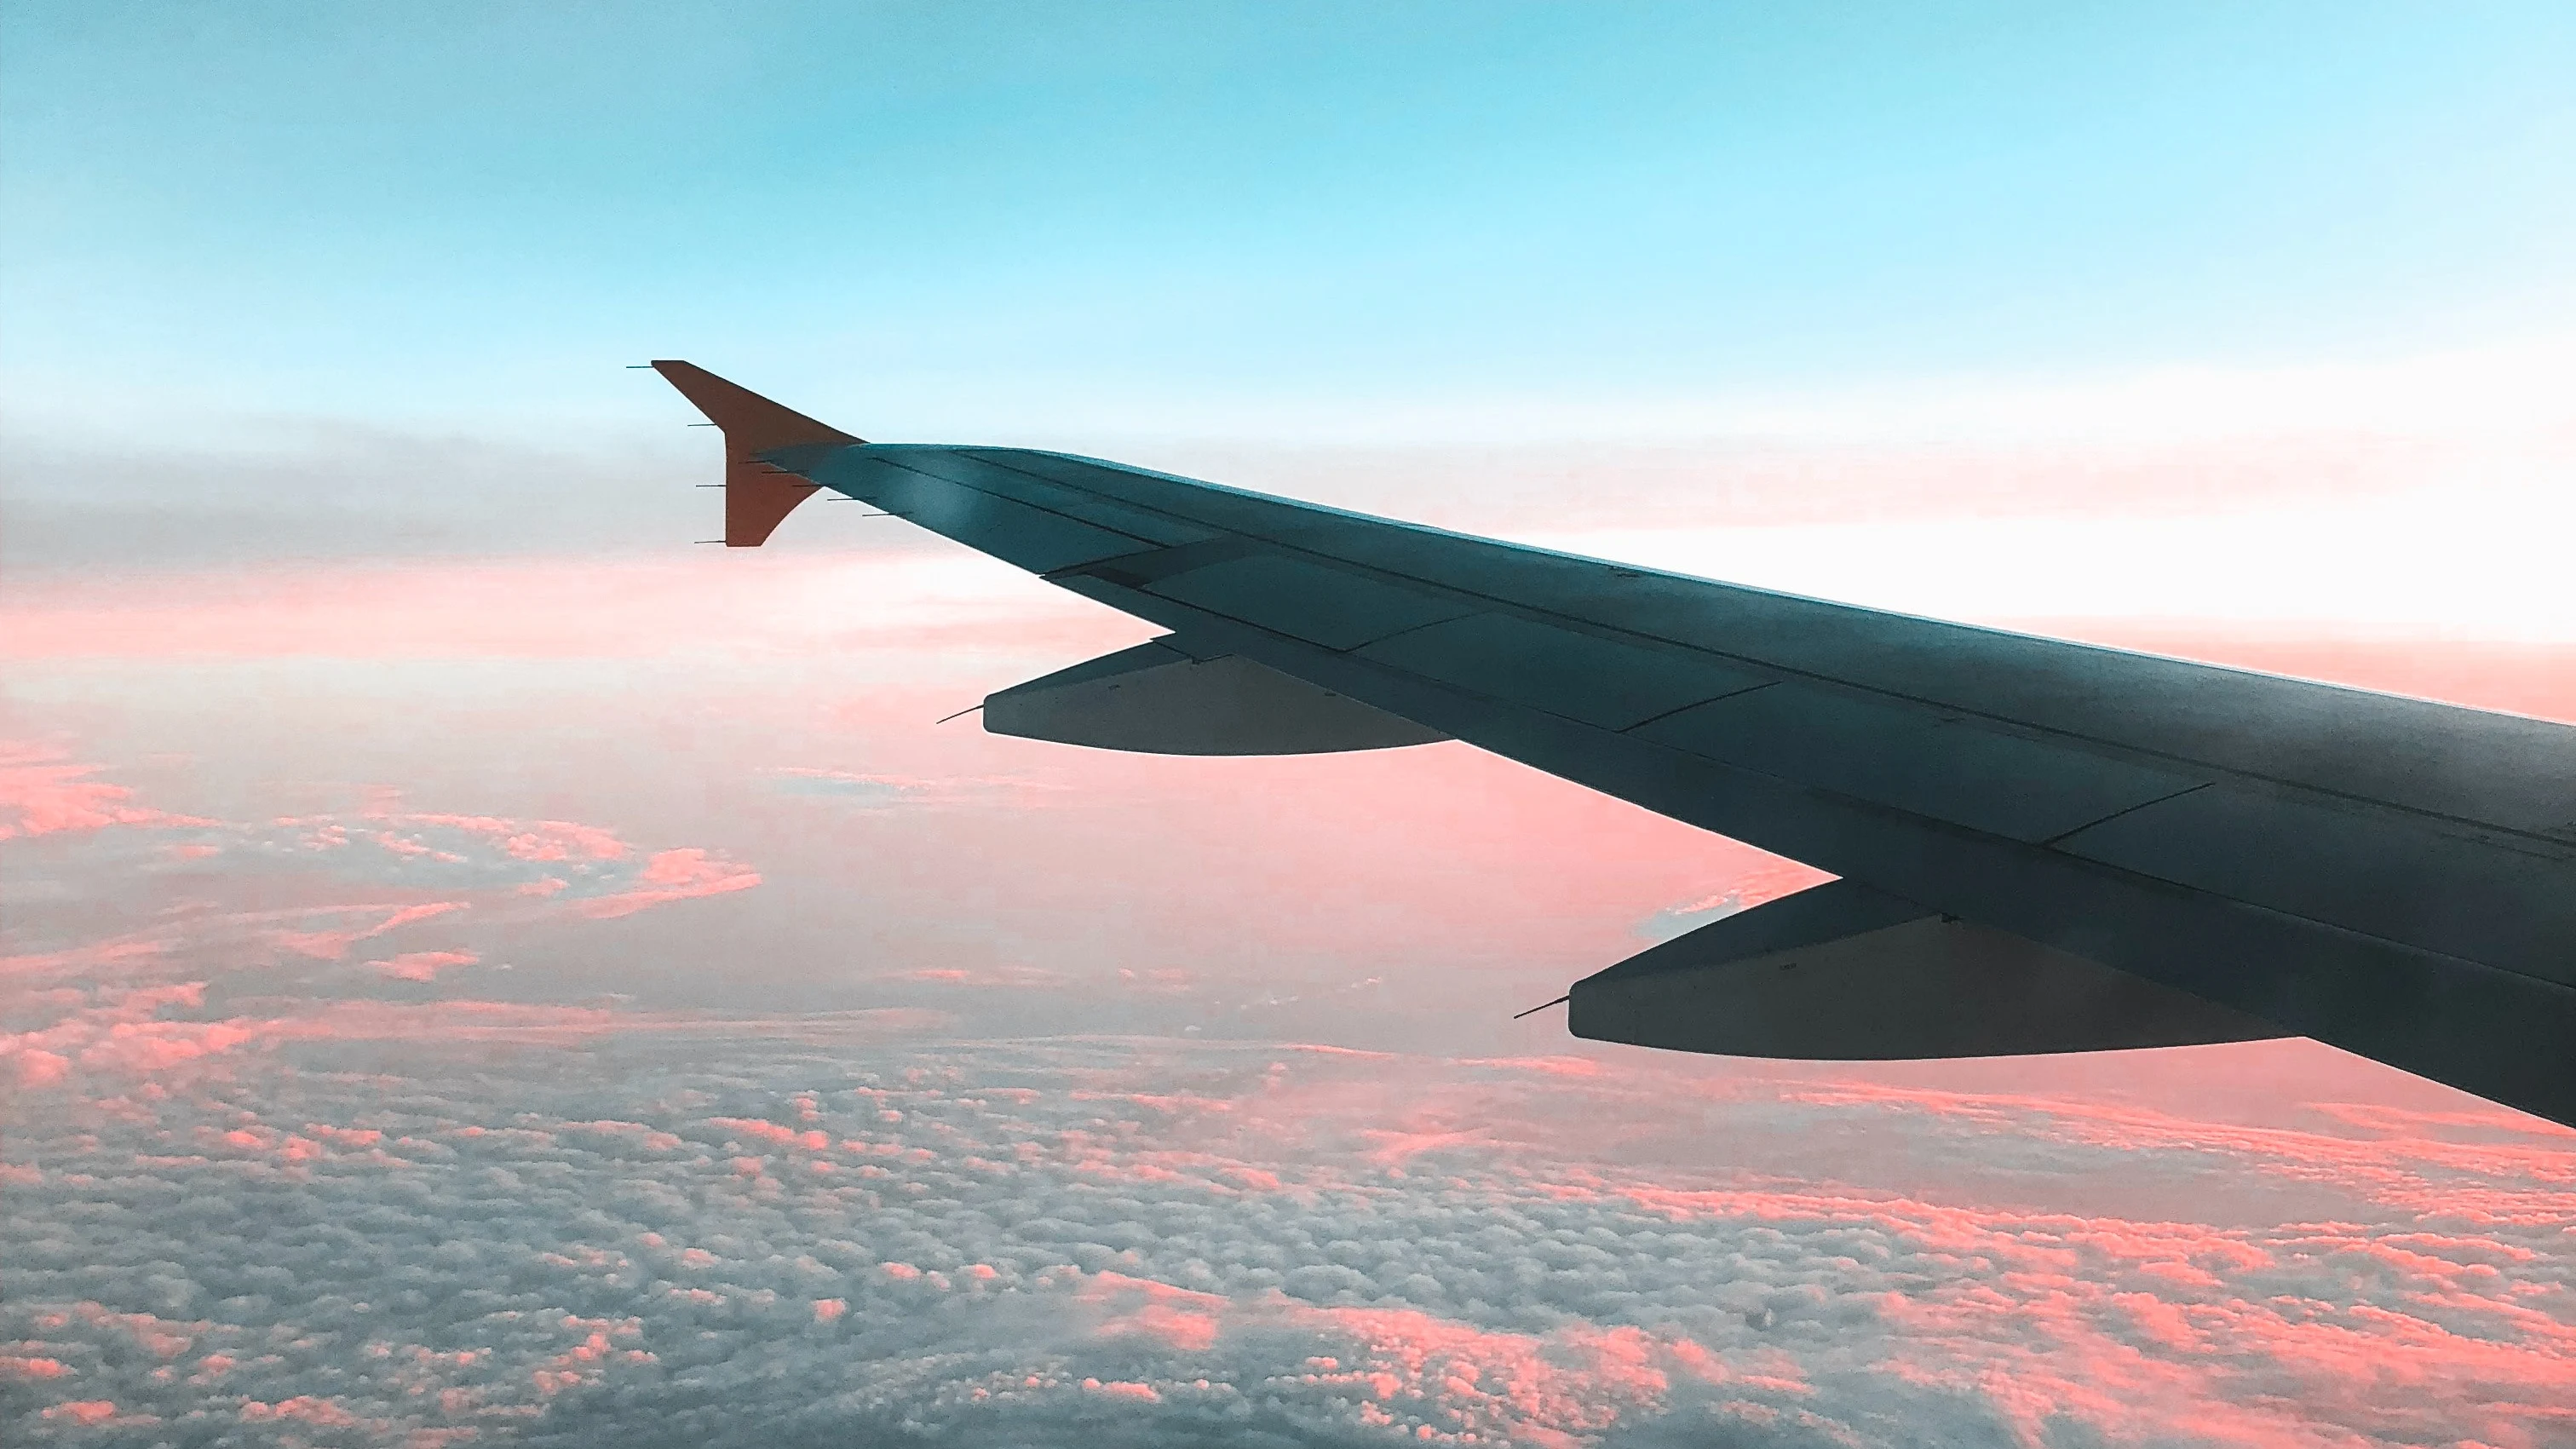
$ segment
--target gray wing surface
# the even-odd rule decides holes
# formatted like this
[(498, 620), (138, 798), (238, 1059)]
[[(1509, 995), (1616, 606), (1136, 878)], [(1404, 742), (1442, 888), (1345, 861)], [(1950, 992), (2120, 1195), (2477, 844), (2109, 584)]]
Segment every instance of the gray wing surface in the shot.
[[(1142, 688), (1182, 690), (1222, 675), (1187, 662), (1236, 659), (1405, 722), (1386, 743), (1449, 736), (1666, 815), (1804, 862), (1926, 912), (2140, 979), (2259, 1029), (2207, 1030), (2174, 1041), (2300, 1034), (2567, 1124), (2576, 1113), (2576, 730), (2542, 721), (1824, 602), (1465, 536), (1086, 458), (1013, 448), (811, 441), (758, 452), (781, 486), (821, 484), (1169, 630), (1170, 667), (1134, 670)], [(656, 364), (722, 425), (722, 400), (699, 396), (678, 364)]]

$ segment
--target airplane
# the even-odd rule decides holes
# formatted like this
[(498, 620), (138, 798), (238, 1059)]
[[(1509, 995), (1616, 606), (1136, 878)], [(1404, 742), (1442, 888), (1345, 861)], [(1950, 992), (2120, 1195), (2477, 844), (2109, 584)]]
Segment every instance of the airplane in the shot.
[(1832, 874), (1836, 879), (1721, 919), (1573, 983), (1563, 999), (1575, 1037), (1683, 1051), (1787, 1059), (1884, 1060), (2027, 1055), (2308, 1037), (2561, 1124), (2576, 1125), (2576, 728), (2534, 719), (1828, 602), (1511, 544), (1063, 453), (1007, 447), (866, 442), (680, 360), (649, 363), (723, 432), (726, 546), (758, 547), (805, 498), (827, 490), (864, 502), (1170, 632), (988, 696), (981, 713), (989, 732), (1107, 749), (1188, 755), (1312, 754), (1457, 740)]

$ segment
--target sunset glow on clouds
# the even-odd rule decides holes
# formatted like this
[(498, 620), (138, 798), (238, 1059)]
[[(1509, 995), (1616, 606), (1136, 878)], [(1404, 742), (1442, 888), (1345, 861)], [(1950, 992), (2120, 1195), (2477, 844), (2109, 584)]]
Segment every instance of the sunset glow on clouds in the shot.
[[(0, 647), (22, 683), (0, 769), (0, 842), (10, 905), (0, 983), (0, 1069), (12, 1087), (0, 1414), (41, 1439), (288, 1432), (317, 1444), (581, 1440), (614, 1423), (697, 1444), (819, 1434), (1639, 1444), (2469, 1443), (2539, 1449), (2576, 1435), (2576, 1148), (2562, 1131), (2298, 1042), (2065, 1061), (1867, 1069), (1713, 1062), (1589, 1046), (1509, 1014), (1620, 955), (1821, 877), (1454, 747), (1313, 760), (1181, 761), (1069, 752), (931, 722), (990, 689), (1135, 640), (1143, 630), (988, 564), (918, 541), (806, 556), (408, 561), (14, 582)], [(2249, 558), (2280, 545), (2242, 518), (2101, 502), (2103, 511), (1979, 529), (1930, 521), (1730, 529), (1566, 537), (1576, 546), (2007, 620), (2044, 603), (2081, 614), (2055, 631), (2560, 718), (2576, 718), (2576, 656), (2549, 612), (2366, 621), (2314, 600), (2284, 609), (2147, 570), (2129, 584), (2015, 569), (2199, 530)]]
[[(0, 1069), (10, 1086), (0, 1420), (40, 1442), (289, 1433), (310, 1443), (590, 1442), (604, 1424), (644, 1443), (767, 1443), (803, 1435), (1570, 1444), (2468, 1444), (2545, 1449), (2576, 1434), (2576, 1146), (2564, 1131), (2300, 1042), (2079, 1059), (1867, 1068), (1724, 1062), (1593, 1047), (1512, 1012), (1642, 945), (1815, 882), (1819, 874), (1452, 746), (1296, 761), (1175, 760), (1078, 753), (932, 722), (991, 689), (1136, 640), (1143, 630), (984, 562), (910, 542), (849, 553), (378, 563), (13, 582), (0, 641), (18, 687), (0, 760)], [(2069, 606), (2126, 602), (2051, 631), (2576, 720), (2576, 650), (2549, 624), (2428, 650), (2409, 629), (2066, 589)], [(1824, 591), (1843, 530), (1788, 523), (1716, 539)], [(1937, 596), (1957, 555), (1871, 585)], [(2049, 526), (2141, 537), (2119, 510)]]
[[(595, 1024), (501, 1048), (439, 1031), (371, 1038), (366, 1075), (335, 1070), (349, 1039), (314, 1028), (291, 1050), (185, 1080), (141, 1070), (12, 1156), (10, 1401), (34, 1412), (104, 1401), (131, 1420), (202, 1433), (298, 1410), (378, 1443), (433, 1429), (548, 1439), (608, 1416), (656, 1425), (647, 1442), (751, 1442), (799, 1433), (1053, 1435), (1116, 1422), (1137, 1443), (1242, 1433), (1429, 1437), (1445, 1442), (1662, 1442), (1718, 1432), (1738, 1442), (2168, 1440), (2266, 1446), (2452, 1440), (2541, 1447), (2565, 1437), (2576, 1368), (2562, 1202), (2576, 1169), (2565, 1140), (2494, 1112), (2245, 1129), (2082, 1099), (1806, 1084), (1627, 1060), (1577, 1078), (1422, 1058), (1127, 1039), (973, 1044), (862, 1018), (828, 1026), (715, 1019)], [(2240, 1206), (2272, 1190), (2335, 1214), (2214, 1223), (1978, 1203), (1979, 1175), (2000, 1172), (2025, 1196), (2088, 1177), (2139, 1185), (2220, 1171)], [(1837, 1185), (1831, 1155), (1791, 1151), (1825, 1178), (1797, 1184), (1723, 1159), (1851, 1133), (1932, 1136), (1953, 1156), (1943, 1183)], [(1423, 1128), (1472, 1114), (1479, 1128), (1382, 1165), (1350, 1151), (1347, 1094), (1396, 1087)], [(1602, 1125), (1680, 1106), (1714, 1137), (1636, 1140), (1614, 1168), (1588, 1139)], [(612, 1041), (623, 1068), (612, 1082), (565, 1070)], [(104, 1235), (79, 1204), (130, 1207)]]
[(1154, 630), (859, 507), (816, 500), (760, 551), (711, 548), (721, 442), (640, 361), (681, 355), (866, 437), (1047, 447), (1660, 568), (2576, 722), (2576, 342), (2567, 7), (1025, 6), (428, 6), (261, 13), (26, 1), (0, 10), (0, 723), (0, 1445), (1477, 1445), (1562, 1449), (2563, 1449), (2576, 1442), (2576, 1134), (2307, 1042), (1922, 1065), (1696, 1059), (1574, 1041), (1546, 1002), (1579, 976), (1820, 874), (1457, 745), (1296, 759), (1139, 758), (986, 735), (969, 709), (989, 692), (1146, 639)]
[[(927, 723), (928, 695), (809, 699), (797, 683), (731, 695), (721, 742), (589, 777), (546, 735), (477, 732), (457, 685), (488, 668), (542, 669), (511, 636), (448, 633), (406, 687), (459, 747), (551, 767), (555, 816), (347, 781), (269, 815), (162, 797), (52, 735), (11, 745), (0, 803), (14, 907), (0, 981), (12, 1099), (0, 1407), (23, 1434), (150, 1438), (289, 1429), (314, 1443), (585, 1440), (600, 1423), (655, 1425), (643, 1442), (771, 1442), (800, 1433), (1202, 1441), (1209, 1435), (1468, 1443), (2200, 1443), (2257, 1446), (2456, 1442), (2539, 1449), (2576, 1432), (2576, 1147), (2563, 1131), (2299, 1042), (2050, 1062), (1861, 1069), (1712, 1061), (1592, 1047), (1504, 1013), (1628, 949), (1811, 882), (1814, 872), (1686, 832), (1450, 748), (1323, 761), (1218, 763), (1080, 756)], [(1374, 797), (1372, 830), (1417, 872), (1410, 910), (1453, 934), (1548, 879), (1561, 916), (1457, 937), (1522, 959), (1412, 965), (1369, 948), (1391, 917), (1300, 840), (1317, 821), (1277, 804), (1308, 788)], [(780, 892), (872, 933), (887, 910), (930, 911), (798, 1012), (763, 1011), (725, 981), (742, 939), (777, 941)], [(2259, 663), (2567, 709), (2529, 645), (2425, 663), (2406, 648), (2204, 638)], [(1011, 924), (1003, 829), (1123, 845), (1076, 874), (1106, 892), (1100, 915)], [(963, 613), (923, 671), (1011, 669), (1066, 642)], [(149, 631), (99, 626), (91, 655), (45, 664), (55, 701), (116, 699)], [(713, 777), (728, 843), (597, 821)], [(1212, 916), (1174, 871), (1220, 826), (1268, 875), (1238, 875)], [(233, 738), (269, 771), (338, 754), (237, 735), (219, 714), (126, 748)], [(1270, 964), (1185, 943), (1257, 918), (1312, 959)], [(702, 708), (620, 674), (601, 686), (656, 733)], [(1396, 843), (1471, 806), (1474, 872)], [(680, 943), (697, 986), (662, 981), (652, 936), (596, 934), (708, 913)], [(901, 667), (902, 638), (852, 637), (861, 681)], [(607, 629), (553, 635), (558, 661), (630, 648)], [(875, 889), (934, 863), (941, 883), (916, 905)], [(1621, 853), (1661, 850), (1669, 884), (1625, 880)], [(275, 680), (278, 658), (247, 649), (218, 667)], [(1030, 932), (1025, 954), (996, 954), (992, 932)], [(813, 620), (768, 624), (777, 654)], [(725, 647), (674, 637), (684, 661)]]

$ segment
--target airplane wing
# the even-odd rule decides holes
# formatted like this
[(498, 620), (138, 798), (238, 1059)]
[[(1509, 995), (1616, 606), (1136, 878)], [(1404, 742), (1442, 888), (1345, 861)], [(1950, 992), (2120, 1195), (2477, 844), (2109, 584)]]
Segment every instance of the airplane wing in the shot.
[(756, 546), (801, 499), (823, 488), (866, 502), (1171, 632), (1159, 639), (991, 696), (989, 730), (1162, 753), (1294, 753), (1458, 740), (1834, 874), (1839, 880), (1729, 917), (1574, 984), (1568, 1024), (1577, 1035), (1685, 1050), (1842, 1060), (2002, 1055), (2304, 1035), (2565, 1124), (2576, 1125), (2576, 730), (2553, 723), (1814, 600), (1518, 546), (1060, 453), (997, 447), (864, 443), (679, 361), (652, 364), (727, 433), (728, 544)]

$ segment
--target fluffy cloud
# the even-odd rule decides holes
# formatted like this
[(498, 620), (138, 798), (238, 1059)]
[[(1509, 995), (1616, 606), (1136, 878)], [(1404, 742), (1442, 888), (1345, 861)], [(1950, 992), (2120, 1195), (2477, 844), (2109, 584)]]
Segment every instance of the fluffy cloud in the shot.
[(658, 852), (647, 858), (624, 889), (576, 900), (573, 907), (579, 914), (596, 919), (613, 918), (671, 902), (751, 888), (762, 883), (757, 872), (694, 847)]
[[(46, 890), (43, 877), (14, 873), (6, 954), (0, 954), (0, 1083), (45, 1088), (78, 1078), (154, 1077), (278, 1042), (339, 1032), (366, 1003), (338, 999), (403, 988), (442, 989), (507, 967), (478, 942), (516, 939), (531, 929), (559, 930), (760, 885), (758, 871), (719, 852), (687, 847), (642, 851), (606, 828), (577, 822), (405, 811), (388, 802), (350, 813), (225, 822), (154, 809), (89, 768), (27, 745), (0, 752), (0, 839), (16, 849), (41, 834), (49, 871), (72, 888)], [(476, 1022), (476, 1004), (458, 1002), (448, 1024)]]
[[(265, 878), (264, 896), (303, 899), (303, 903), (248, 911), (219, 909), (203, 896), (186, 899), (149, 930), (0, 958), (0, 974), (23, 979), (85, 972), (115, 957), (132, 961), (165, 955), (183, 944), (202, 961), (217, 942), (254, 943), (271, 955), (336, 963), (364, 944), (438, 920), (448, 928), (546, 918), (613, 918), (673, 902), (748, 889), (762, 883), (757, 869), (701, 847), (640, 851), (610, 831), (586, 824), (372, 810), (348, 815), (282, 817), (252, 824), (201, 820), (118, 804), (118, 818), (94, 808), (80, 825), (46, 824), (31, 829), (88, 829), (103, 833), (82, 864), (104, 871), (226, 876), (230, 895), (245, 895), (244, 877)], [(435, 966), (466, 965), (455, 946), (442, 946)], [(57, 823), (68, 817), (55, 810), (33, 818)], [(468, 921), (440, 920), (468, 911)], [(107, 831), (109, 825), (149, 828)]]
[[(751, 1018), (636, 1010), (587, 987), (578, 1002), (504, 1001), (520, 931), (611, 942), (614, 919), (756, 884), (752, 864), (587, 823), (379, 804), (227, 821), (182, 818), (47, 754), (19, 784), (14, 890), (1, 963), (0, 1443), (983, 1442), (2148, 1445), (2566, 1444), (2576, 1395), (2576, 1138), (2451, 1094), (2381, 1092), (2297, 1043), (2178, 1055), (2149, 1092), (2116, 1059), (1923, 1073), (1752, 1067), (1635, 1053), (1449, 1059), (1257, 1041), (1002, 1034), (986, 996), (1024, 1005), (1030, 1032), (1067, 1033), (1062, 1005), (1109, 988), (1063, 962), (880, 952), (881, 999), (957, 1007)], [(1259, 959), (1139, 955), (1114, 984), (1119, 1000), (1163, 1000), (1210, 981), (1325, 1000), (1272, 932)], [(922, 778), (803, 772), (860, 804), (941, 800)], [(1800, 882), (1717, 870), (1682, 926)], [(1381, 1013), (1382, 994), (1351, 990), (1315, 1016)], [(862, 827), (879, 821), (772, 799), (751, 802)], [(1239, 911), (1295, 899), (1289, 878)]]
[(0, 841), (62, 832), (91, 831), (119, 825), (176, 826), (211, 824), (136, 804), (132, 789), (92, 778), (98, 767), (72, 761), (64, 752), (37, 742), (0, 740)]
[[(291, 817), (211, 832), (199, 844), (213, 847), (222, 865), (317, 870), (354, 880), (440, 892), (485, 892), (504, 897), (553, 902), (551, 908), (593, 918), (612, 917), (679, 900), (750, 888), (761, 883), (756, 870), (697, 847), (641, 852), (608, 829), (575, 822), (408, 812), (386, 807), (350, 815)], [(466, 899), (418, 902), (354, 933), (323, 933), (314, 937), (319, 953), (337, 956), (353, 942), (475, 903)]]
[[(943, 1437), (968, 1441), (1609, 1443), (2557, 1444), (2576, 1423), (2576, 1256), (2564, 1228), (2576, 1156), (2568, 1135), (2497, 1110), (2432, 1121), (2380, 1106), (2288, 1131), (2070, 1098), (1673, 1073), (1658, 1059), (1460, 1062), (1246, 1044), (921, 1039), (934, 1024), (899, 1016), (726, 1022), (486, 1004), (482, 1031), (439, 1029), (450, 1004), (376, 1004), (312, 1018), (225, 1073), (108, 1096), (28, 1092), (7, 1148), (9, 1298), (0, 1305), (0, 1423), (33, 1442), (126, 1424), (185, 1439), (290, 1430), (316, 1443), (407, 1443), (425, 1434), (531, 1442), (762, 1443)], [(2185, 1178), (2206, 1164), (2287, 1194), (2331, 1186), (2342, 1211), (2232, 1225), (1860, 1186), (1836, 1162), (1881, 1134), (1927, 1141), (1965, 1183)], [(1732, 1135), (1725, 1154), (1600, 1135), (1650, 1109)], [(1763, 1132), (1804, 1143), (1805, 1176), (1745, 1170), (1717, 1160)], [(1402, 1152), (1353, 1151), (1363, 1132), (1396, 1132)]]
[(479, 964), (481, 958), (476, 953), (463, 951), (420, 951), (402, 953), (385, 960), (369, 963), (379, 974), (391, 979), (421, 982), (433, 981), (442, 970)]

